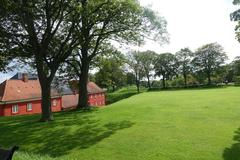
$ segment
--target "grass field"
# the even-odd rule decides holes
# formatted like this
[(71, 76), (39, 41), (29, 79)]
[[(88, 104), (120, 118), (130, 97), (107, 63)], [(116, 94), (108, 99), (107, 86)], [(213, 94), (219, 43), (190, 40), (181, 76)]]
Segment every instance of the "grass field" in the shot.
[(14, 160), (51, 160), (55, 159), (64, 160), (156, 160), (240, 160), (240, 87), (232, 88), (172, 91), (154, 92), (146, 92), (129, 98), (113, 104), (105, 108), (86, 112), (73, 112), (59, 113), (55, 114), (55, 121), (48, 123), (37, 123), (39, 116), (4, 117), (0, 119), (0, 146), (8, 147), (15, 144), (19, 145), (21, 149), (15, 156)]

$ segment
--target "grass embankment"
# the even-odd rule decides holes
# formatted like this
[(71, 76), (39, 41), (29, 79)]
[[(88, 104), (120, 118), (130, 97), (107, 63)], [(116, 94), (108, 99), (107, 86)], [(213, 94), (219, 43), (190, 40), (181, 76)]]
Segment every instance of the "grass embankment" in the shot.
[(48, 123), (38, 123), (38, 116), (5, 117), (0, 119), (0, 145), (6, 147), (16, 145), (20, 146), (20, 151), (15, 155), (14, 160), (35, 160), (39, 159), (44, 160), (103, 160), (240, 160), (240, 99), (240, 87), (232, 87), (231, 88), (200, 90), (189, 90), (154, 92), (146, 92), (113, 104), (108, 107), (88, 112), (68, 112), (55, 114), (55, 121)]
[[(130, 97), (134, 95), (138, 94), (137, 89), (135, 86), (128, 86), (130, 87), (125, 87), (118, 90), (114, 92), (107, 93), (106, 96), (106, 104), (108, 104), (108, 105), (116, 102)], [(147, 91), (147, 89), (142, 87), (140, 89), (140, 93)]]

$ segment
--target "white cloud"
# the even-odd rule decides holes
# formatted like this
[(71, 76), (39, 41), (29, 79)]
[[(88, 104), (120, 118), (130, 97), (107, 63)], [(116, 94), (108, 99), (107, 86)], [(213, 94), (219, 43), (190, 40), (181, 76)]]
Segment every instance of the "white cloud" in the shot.
[(232, 0), (180, 0), (140, 0), (142, 5), (149, 5), (162, 16), (164, 16), (168, 22), (168, 30), (170, 34), (170, 44), (161, 47), (157, 44), (153, 42), (149, 42), (142, 48), (145, 50), (147, 49), (154, 50), (159, 53), (164, 52), (172, 52), (174, 53), (184, 47), (190, 47), (193, 51), (204, 44), (213, 42), (217, 42), (224, 47), (226, 52), (231, 60), (238, 55), (240, 55), (240, 43), (236, 42), (234, 31), (235, 23), (230, 21), (230, 13), (234, 11), (238, 8), (232, 4)]

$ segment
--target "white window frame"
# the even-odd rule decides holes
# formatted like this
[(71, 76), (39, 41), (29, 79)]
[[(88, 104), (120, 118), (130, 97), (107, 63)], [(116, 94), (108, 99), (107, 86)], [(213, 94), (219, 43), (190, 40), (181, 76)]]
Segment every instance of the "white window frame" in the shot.
[(57, 105), (57, 100), (55, 99), (53, 99), (52, 104), (53, 107), (56, 107)]
[(16, 105), (12, 105), (12, 112), (13, 114), (17, 114), (19, 112), (19, 108), (17, 104)]
[[(27, 103), (27, 111), (32, 111), (32, 103)], [(30, 107), (29, 108), (29, 106), (30, 106)]]

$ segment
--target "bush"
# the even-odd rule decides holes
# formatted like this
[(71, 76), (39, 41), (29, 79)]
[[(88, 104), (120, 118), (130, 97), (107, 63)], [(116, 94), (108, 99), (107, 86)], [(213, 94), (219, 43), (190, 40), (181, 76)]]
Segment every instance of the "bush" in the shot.
[(138, 93), (136, 92), (129, 92), (127, 93), (111, 93), (107, 94), (106, 99), (106, 104), (108, 105), (114, 103), (123, 99), (129, 98), (130, 97)]
[(181, 77), (177, 78), (176, 78), (169, 82), (170, 86), (173, 87), (180, 87), (186, 85), (184, 83), (184, 79)]
[(235, 78), (234, 76), (234, 82), (235, 86), (240, 86), (240, 76), (236, 76)]
[(221, 88), (225, 86), (224, 84), (214, 84), (210, 85), (190, 85), (184, 86), (174, 87), (158, 88), (152, 88), (147, 91), (160, 91), (169, 90), (173, 90), (188, 89), (200, 89), (215, 88)]

